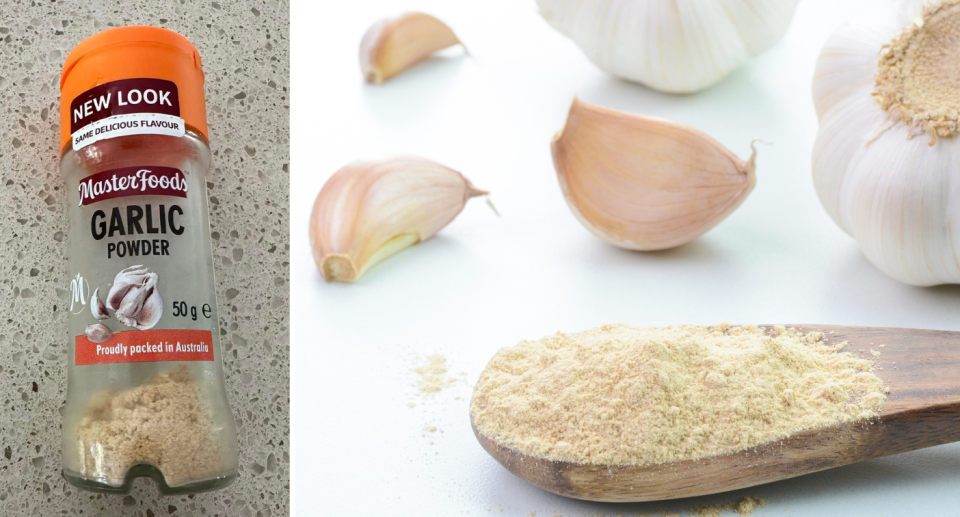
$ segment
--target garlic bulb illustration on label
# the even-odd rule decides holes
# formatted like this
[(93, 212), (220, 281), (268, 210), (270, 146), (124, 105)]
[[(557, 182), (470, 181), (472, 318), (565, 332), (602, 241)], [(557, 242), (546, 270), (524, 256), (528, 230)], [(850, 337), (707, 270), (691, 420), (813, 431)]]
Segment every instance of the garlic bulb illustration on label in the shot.
[(163, 311), (163, 303), (157, 287), (158, 274), (149, 272), (145, 267), (137, 265), (125, 269), (118, 273), (109, 292), (107, 306), (114, 311), (117, 319), (125, 325), (143, 330), (153, 327), (159, 320)]

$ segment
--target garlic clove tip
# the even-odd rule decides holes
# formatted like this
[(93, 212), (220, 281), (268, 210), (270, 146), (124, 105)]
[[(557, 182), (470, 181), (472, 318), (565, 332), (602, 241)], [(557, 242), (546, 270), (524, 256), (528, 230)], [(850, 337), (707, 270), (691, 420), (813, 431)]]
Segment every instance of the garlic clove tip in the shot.
[(353, 282), (359, 278), (359, 271), (349, 256), (345, 254), (331, 254), (319, 258), (321, 275), (328, 282), (338, 281), (343, 282)]

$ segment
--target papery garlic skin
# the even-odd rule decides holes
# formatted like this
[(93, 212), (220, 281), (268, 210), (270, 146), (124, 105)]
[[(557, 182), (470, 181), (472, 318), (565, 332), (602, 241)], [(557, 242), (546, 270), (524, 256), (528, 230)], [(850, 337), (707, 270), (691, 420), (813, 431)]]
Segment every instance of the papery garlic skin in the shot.
[[(877, 73), (881, 61), (889, 57), (891, 41), (908, 30), (933, 30), (953, 40), (952, 46), (925, 53), (927, 57), (953, 56), (942, 60), (944, 79), (956, 76), (960, 41), (954, 36), (960, 28), (960, 5), (955, 1), (944, 3), (885, 0), (877, 2), (870, 12), (841, 27), (827, 42), (818, 61), (812, 89), (820, 126), (813, 152), (813, 179), (819, 199), (832, 219), (857, 241), (866, 257), (879, 269), (903, 283), (924, 286), (960, 282), (960, 173), (960, 141), (955, 131), (949, 134), (951, 106), (926, 102), (927, 116), (891, 105), (884, 111), (884, 78)], [(917, 91), (886, 92), (886, 99), (917, 97)], [(923, 118), (940, 118), (940, 124), (931, 125)], [(931, 78), (939, 74), (919, 74)]]
[(641, 83), (660, 91), (675, 93), (689, 93), (702, 90), (715, 84), (749, 59), (766, 51), (779, 41), (788, 28), (798, 0), (537, 0), (541, 14), (551, 26), (574, 41), (591, 61), (604, 71), (621, 78)]
[(410, 12), (394, 18), (383, 19), (371, 26), (362, 38), (360, 49), (360, 60), (361, 70), (366, 80), (378, 85), (436, 52), (461, 43), (450, 27), (431, 15), (415, 12)]
[(565, 127), (555, 136), (551, 145), (556, 172), (566, 201), (577, 219), (595, 235), (616, 246), (633, 250), (659, 250), (671, 248), (690, 242), (713, 228), (740, 206), (755, 186), (755, 153), (746, 161), (741, 160), (711, 137), (694, 128), (676, 122), (622, 112), (573, 99)]
[(358, 161), (341, 168), (326, 183), (317, 197), (311, 214), (309, 232), (314, 259), (324, 279), (330, 281), (353, 282), (377, 263), (408, 247), (428, 239), (452, 221), (463, 209), (468, 199), (489, 194), (476, 188), (462, 174), (435, 162), (415, 156), (401, 156), (378, 162)]

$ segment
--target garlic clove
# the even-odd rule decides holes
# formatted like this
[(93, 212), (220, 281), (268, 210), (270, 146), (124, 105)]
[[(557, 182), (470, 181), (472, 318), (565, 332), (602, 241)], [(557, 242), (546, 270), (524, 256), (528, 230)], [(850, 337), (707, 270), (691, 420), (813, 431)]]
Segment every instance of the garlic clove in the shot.
[(109, 318), (109, 314), (103, 301), (98, 297), (99, 286), (94, 292), (91, 298), (90, 303), (91, 315), (98, 320), (104, 320)]
[(619, 247), (635, 250), (658, 250), (671, 248), (690, 242), (715, 226), (741, 205), (755, 185), (755, 149), (748, 161), (742, 161), (710, 136), (690, 126), (667, 120), (626, 113), (574, 99), (565, 126), (554, 138), (551, 144), (555, 168), (565, 199), (578, 220), (598, 237)]
[(618, 77), (643, 84), (660, 91), (675, 93), (692, 93), (712, 86), (748, 60), (766, 51), (779, 41), (790, 25), (798, 0), (724, 0), (668, 1), (611, 0), (597, 1), (569, 0), (537, 0), (540, 14), (554, 28), (577, 44), (590, 61), (606, 72)]
[(310, 219), (309, 232), (314, 259), (325, 281), (353, 282), (374, 265), (408, 247), (428, 239), (453, 220), (463, 209), (468, 199), (489, 194), (477, 189), (460, 173), (435, 162), (415, 156), (401, 156), (380, 162), (357, 161), (342, 168), (329, 179), (316, 198)]
[(435, 52), (461, 43), (451, 29), (439, 19), (423, 13), (411, 12), (398, 17), (381, 20), (369, 28), (362, 39), (360, 47), (360, 64), (365, 80), (378, 85), (413, 65), (425, 59)]
[(106, 326), (102, 324), (91, 324), (86, 327), (85, 334), (90, 341), (94, 343), (101, 343), (108, 340), (112, 336), (113, 332)]

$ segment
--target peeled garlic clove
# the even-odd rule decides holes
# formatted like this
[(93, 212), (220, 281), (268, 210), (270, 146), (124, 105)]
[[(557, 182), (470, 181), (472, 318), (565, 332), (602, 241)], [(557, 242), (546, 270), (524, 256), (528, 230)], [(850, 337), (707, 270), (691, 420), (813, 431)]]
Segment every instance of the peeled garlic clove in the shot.
[(90, 305), (91, 313), (94, 318), (98, 320), (104, 320), (109, 318), (109, 314), (105, 305), (98, 295), (99, 286), (94, 292), (91, 298)]
[(841, 26), (827, 42), (817, 62), (812, 91), (820, 125), (813, 153), (813, 182), (822, 205), (840, 228), (855, 238), (866, 258), (880, 270), (903, 283), (925, 286), (960, 282), (960, 181), (956, 170), (960, 161), (960, 86), (955, 79), (960, 75), (960, 3), (955, 0), (935, 2), (897, 2), (886, 0), (872, 3), (870, 11)]
[(343, 167), (328, 180), (317, 197), (311, 214), (309, 232), (314, 259), (325, 280), (352, 282), (377, 263), (410, 246), (428, 239), (453, 220), (463, 209), (468, 199), (489, 194), (477, 189), (460, 173), (435, 162), (415, 156), (401, 156), (381, 162), (358, 161)]
[(565, 126), (554, 138), (552, 144), (553, 159), (563, 193), (569, 206), (580, 222), (601, 239), (620, 247), (635, 250), (657, 250), (675, 247), (691, 241), (717, 225), (740, 205), (755, 186), (755, 151), (748, 161), (742, 161), (711, 137), (691, 127), (676, 122), (621, 112), (574, 99)]
[(108, 340), (112, 336), (113, 332), (106, 326), (102, 324), (91, 324), (86, 327), (85, 334), (90, 341), (94, 343), (101, 343)]
[(411, 12), (398, 17), (381, 20), (369, 28), (362, 39), (360, 49), (360, 64), (365, 79), (371, 83), (380, 84), (413, 65), (425, 59), (435, 52), (461, 43), (451, 29), (439, 19), (423, 13)]
[(593, 1), (571, 0), (537, 0), (541, 15), (554, 28), (575, 42), (592, 62), (607, 73), (666, 92), (687, 93), (699, 91), (718, 82), (749, 59), (762, 53), (779, 41), (789, 26), (798, 0), (700, 0), (679, 2), (674, 0), (613, 0)]

